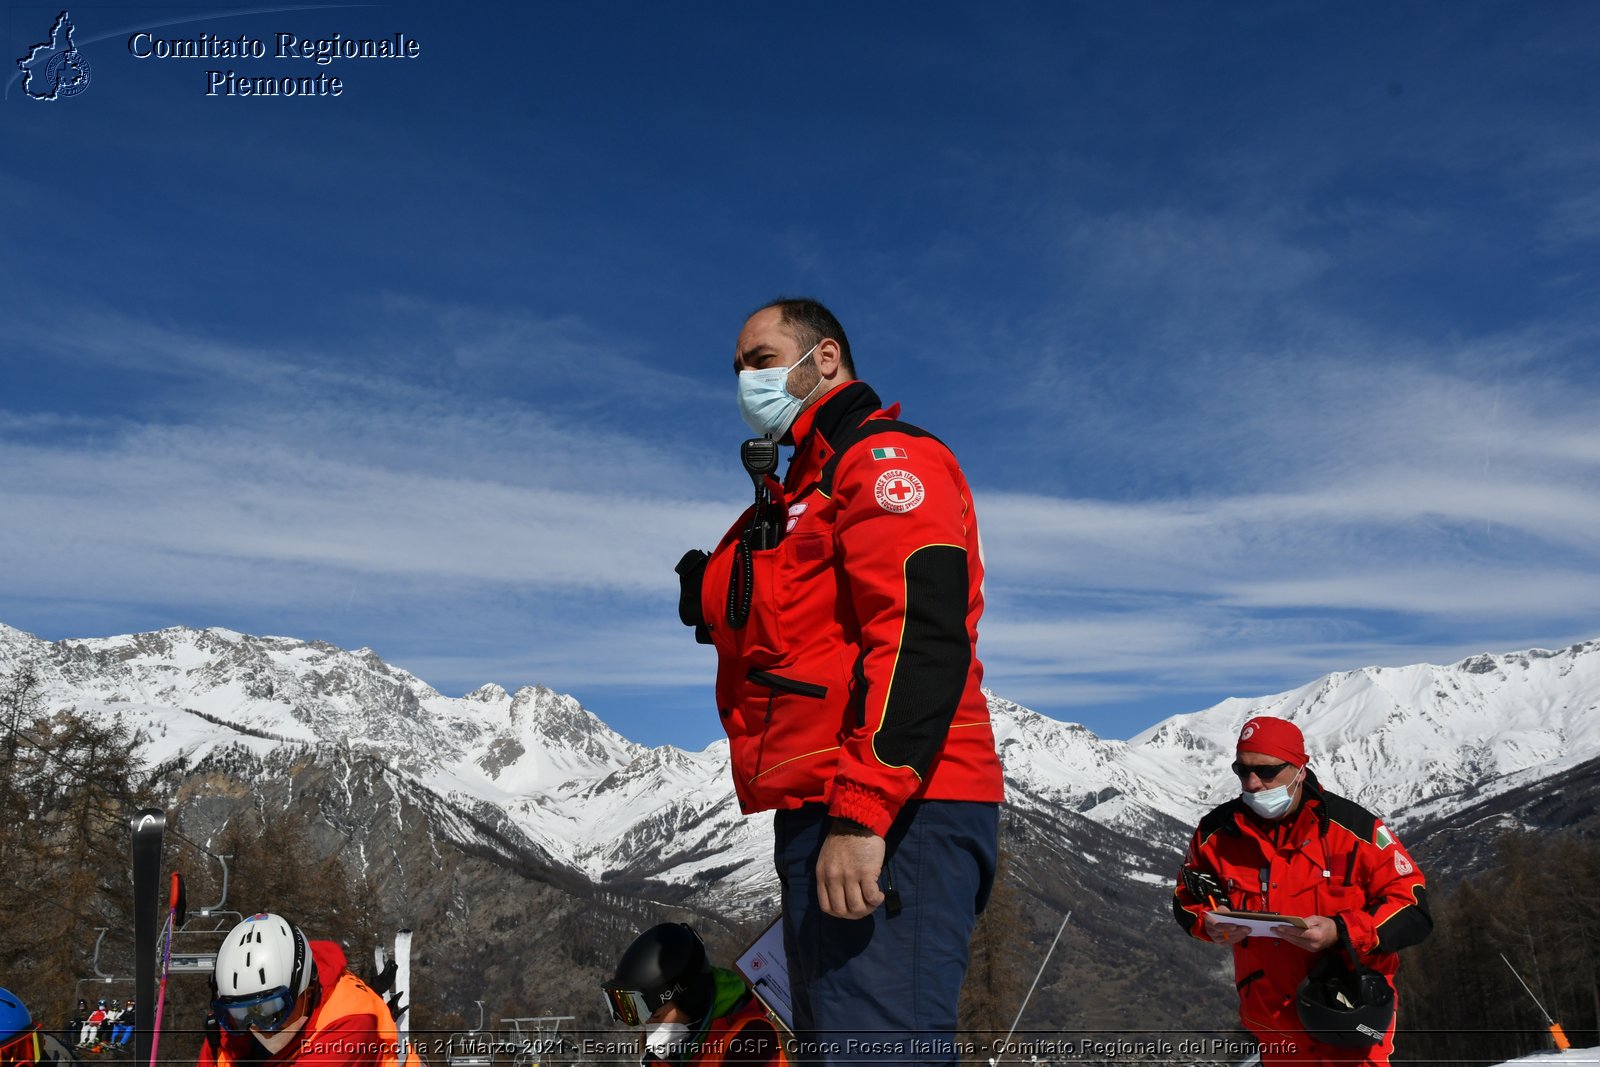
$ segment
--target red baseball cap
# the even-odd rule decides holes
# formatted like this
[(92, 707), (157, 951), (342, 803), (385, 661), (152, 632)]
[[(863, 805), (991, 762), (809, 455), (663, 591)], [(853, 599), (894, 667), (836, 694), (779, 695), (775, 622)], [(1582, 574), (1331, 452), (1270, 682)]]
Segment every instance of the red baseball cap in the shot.
[(1253, 752), (1277, 758), (1299, 767), (1305, 766), (1308, 761), (1303, 735), (1300, 729), (1288, 720), (1270, 717), (1256, 717), (1247, 721), (1241, 729), (1236, 746), (1237, 753)]

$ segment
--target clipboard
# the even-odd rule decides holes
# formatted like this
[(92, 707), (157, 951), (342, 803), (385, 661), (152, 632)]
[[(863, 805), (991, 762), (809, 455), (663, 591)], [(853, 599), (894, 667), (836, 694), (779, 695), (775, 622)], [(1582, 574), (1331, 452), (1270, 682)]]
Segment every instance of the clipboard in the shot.
[(787, 1031), (793, 1034), (793, 1014), (787, 960), (783, 942), (781, 917), (772, 921), (752, 943), (735, 961), (734, 966), (750, 986), (754, 993)]
[(1309, 926), (1303, 917), (1266, 912), (1238, 911), (1226, 908), (1212, 908), (1209, 913), (1220, 921), (1247, 927), (1251, 936), (1262, 937), (1279, 937), (1272, 929), (1279, 926), (1289, 926), (1304, 930)]

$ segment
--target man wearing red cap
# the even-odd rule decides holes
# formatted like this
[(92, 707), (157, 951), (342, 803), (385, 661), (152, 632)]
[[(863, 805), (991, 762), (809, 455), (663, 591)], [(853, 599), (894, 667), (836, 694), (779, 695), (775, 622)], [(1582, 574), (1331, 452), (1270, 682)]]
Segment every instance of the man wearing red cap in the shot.
[[(1174, 896), (1174, 916), (1192, 937), (1233, 947), (1241, 1021), (1260, 1041), (1263, 1063), (1388, 1064), (1394, 1030), (1393, 977), (1398, 967), (1398, 949), (1420, 942), (1431, 931), (1424, 877), (1409, 854), (1378, 817), (1347, 799), (1323, 790), (1309, 767), (1302, 731), (1288, 720), (1256, 716), (1241, 727), (1232, 768), (1241, 781), (1241, 795), (1205, 815), (1191, 841)], [(1305, 926), (1278, 924), (1255, 929), (1214, 914), (1218, 908), (1300, 917)]]

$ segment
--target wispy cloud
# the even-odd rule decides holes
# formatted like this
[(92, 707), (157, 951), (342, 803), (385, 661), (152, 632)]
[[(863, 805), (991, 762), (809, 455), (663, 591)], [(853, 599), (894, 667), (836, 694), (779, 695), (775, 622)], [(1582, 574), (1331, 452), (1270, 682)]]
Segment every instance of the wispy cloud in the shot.
[[(605, 703), (608, 694), (691, 714), (708, 699), (709, 661), (674, 620), (672, 564), (684, 547), (709, 544), (744, 501), (724, 461), (569, 417), (560, 404), (467, 396), (347, 361), (319, 371), (316, 354), (282, 355), (135, 328), (130, 350), (216, 399), (178, 420), (142, 424), (63, 411), (0, 417), (0, 484), (9, 505), (0, 551), (7, 561), (12, 601), (93, 618), (86, 604), (186, 605), (206, 617), (156, 616), (237, 625), (237, 611), (307, 626), (314, 619), (346, 640), (372, 645), (448, 691), (490, 681), (556, 684)], [(990, 575), (982, 652), (1000, 692), (1072, 717), (1075, 708), (1177, 702), (1201, 692), (1295, 683), (1323, 670), (1476, 650), (1432, 636), (1580, 632), (1600, 594), (1592, 532), (1599, 520), (1600, 436), (1541, 381), (1485, 381), (1413, 357), (1407, 365), (1317, 365), (1315, 395), (1273, 394), (1266, 375), (1242, 383), (1231, 421), (1192, 416), (1175, 467), (1224, 463), (1239, 491), (1149, 492), (1127, 499), (978, 490)], [(545, 324), (500, 324), (516, 341), (488, 347), (476, 365), (491, 368), (526, 350), (543, 367)], [(114, 342), (85, 329), (87, 359), (117, 361)], [(582, 358), (570, 323), (553, 349), (563, 364)], [(466, 312), (445, 314), (453, 333), (492, 333)], [(642, 392), (702, 387), (665, 374)], [(614, 369), (638, 360), (614, 353)]]
[[(1174, 419), (1150, 442), (1134, 411), (1117, 405), (1121, 418), (1097, 425), (1098, 451), (1135, 471), (1164, 467), (1168, 475), (1127, 492), (1112, 478), (1092, 479), (1097, 495), (980, 491), (978, 503), (987, 549), (990, 611), (984, 634), (991, 681), (1001, 692), (1104, 727), (1108, 703), (1180, 712), (1184, 700), (1285, 688), (1330, 670), (1431, 660), (1450, 662), (1477, 651), (1569, 642), (1600, 631), (1600, 545), (1592, 535), (1600, 516), (1600, 435), (1588, 415), (1600, 401), (1593, 384), (1522, 372), (1569, 342), (1565, 337), (1481, 340), (1468, 351), (1426, 353), (1414, 348), (1395, 361), (1318, 359), (1303, 371), (1310, 388), (1276, 389), (1261, 370), (1234, 383), (1235, 394)], [(1082, 433), (1068, 421), (1060, 431), (1076, 442)]]
[(7, 619), (63, 636), (80, 634), (78, 619), (122, 619), (113, 625), (213, 624), (279, 630), (375, 646), (448, 689), (481, 683), (690, 687), (695, 646), (676, 623), (674, 562), (686, 547), (711, 544), (742, 506), (741, 476), (702, 477), (715, 461), (690, 447), (662, 450), (648, 421), (632, 432), (573, 410), (578, 377), (622, 383), (608, 399), (649, 412), (667, 396), (663, 419), (709, 392), (698, 380), (602, 350), (606, 341), (580, 325), (506, 321), (446, 309), (431, 320), (431, 335), (450, 362), (480, 373), (521, 361), (563, 387), (522, 399), (417, 377), (417, 363), (342, 352), (283, 353), (156, 327), (117, 315), (85, 315), (67, 335), (39, 329), (28, 343), (93, 375), (100, 366), (168, 377), (147, 421), (74, 409), (0, 412), (0, 493), (7, 502), (0, 540), (9, 603), (28, 617)]

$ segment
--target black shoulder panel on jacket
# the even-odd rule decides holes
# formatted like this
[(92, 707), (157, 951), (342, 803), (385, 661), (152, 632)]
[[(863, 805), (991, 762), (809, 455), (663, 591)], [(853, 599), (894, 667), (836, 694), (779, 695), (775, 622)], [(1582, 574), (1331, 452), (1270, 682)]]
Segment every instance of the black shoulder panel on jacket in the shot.
[(1236, 799), (1215, 807), (1201, 819), (1198, 828), (1199, 839), (1202, 843), (1220, 830), (1226, 829), (1238, 833), (1234, 818), (1242, 803)]
[(818, 481), (822, 494), (832, 496), (833, 480), (839, 461), (850, 449), (881, 433), (892, 432), (914, 437), (930, 438), (943, 446), (943, 442), (931, 433), (911, 424), (889, 419), (868, 419), (858, 426), (840, 433), (837, 440), (829, 442), (836, 450), (822, 468)]
[(1358, 838), (1369, 843), (1373, 841), (1375, 830), (1378, 820), (1374, 814), (1349, 799), (1331, 793), (1323, 792), (1321, 797), (1324, 812), (1328, 820), (1343, 826)]

